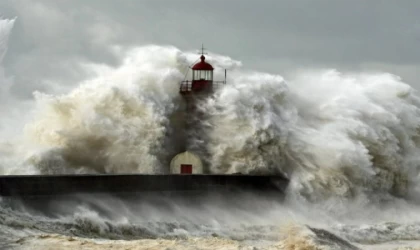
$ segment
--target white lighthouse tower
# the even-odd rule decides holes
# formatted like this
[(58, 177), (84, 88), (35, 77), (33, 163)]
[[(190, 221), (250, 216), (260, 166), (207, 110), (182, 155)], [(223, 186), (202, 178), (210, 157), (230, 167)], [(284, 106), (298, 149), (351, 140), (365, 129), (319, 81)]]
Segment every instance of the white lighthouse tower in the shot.
[[(226, 70), (225, 73), (225, 81), (213, 81), (214, 70), (213, 66), (207, 62), (205, 56), (204, 49), (202, 46), (201, 51), (200, 61), (191, 67), (192, 73), (191, 79), (181, 82), (179, 91), (183, 98), (186, 104), (185, 114), (184, 115), (185, 119), (183, 135), (188, 136), (190, 131), (199, 126), (197, 119), (203, 115), (196, 109), (197, 102), (206, 98), (212, 94), (216, 86), (223, 84), (226, 84)], [(175, 156), (170, 163), (170, 172), (173, 174), (200, 174), (204, 173), (205, 169), (199, 155), (187, 150)], [(190, 138), (184, 138), (185, 143), (188, 144)]]

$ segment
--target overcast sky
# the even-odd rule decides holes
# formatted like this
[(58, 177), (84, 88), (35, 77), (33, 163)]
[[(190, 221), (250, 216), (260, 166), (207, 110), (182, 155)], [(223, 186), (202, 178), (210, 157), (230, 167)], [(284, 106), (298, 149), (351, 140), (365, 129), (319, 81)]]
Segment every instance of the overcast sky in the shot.
[(345, 0), (165, 0), (0, 0), (0, 16), (4, 18), (17, 18), (10, 40), (9, 50), (5, 60), (6, 73), (16, 77), (15, 93), (24, 98), (29, 97), (34, 89), (45, 90), (48, 86), (47, 82), (59, 82), (64, 85), (76, 82), (87, 76), (80, 62), (95, 62), (116, 65), (120, 62), (110, 51), (110, 45), (138, 46), (150, 44), (172, 45), (182, 50), (192, 50), (200, 47), (202, 42), (213, 52), (229, 56), (242, 62), (245, 68), (279, 74), (287, 76), (296, 71), (307, 69), (334, 68), (340, 71), (384, 71), (396, 74), (416, 88), (420, 90), (420, 49), (420, 1)]

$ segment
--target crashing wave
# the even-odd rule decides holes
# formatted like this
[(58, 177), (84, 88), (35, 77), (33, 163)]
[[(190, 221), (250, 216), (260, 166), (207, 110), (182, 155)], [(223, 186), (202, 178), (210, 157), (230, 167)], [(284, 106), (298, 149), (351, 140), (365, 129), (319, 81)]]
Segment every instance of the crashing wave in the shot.
[[(206, 153), (206, 159), (211, 173), (250, 173), (257, 172), (270, 173), (283, 172), (291, 178), (289, 190), (291, 195), (315, 201), (328, 199), (332, 197), (351, 198), (360, 194), (381, 193), (402, 196), (409, 194), (417, 181), (420, 160), (418, 154), (419, 147), (420, 101), (414, 89), (395, 76), (386, 73), (366, 74), (343, 74), (336, 71), (304, 72), (287, 82), (281, 76), (256, 72), (247, 72), (241, 69), (241, 63), (224, 56), (212, 55), (207, 58), (215, 67), (215, 78), (221, 77), (224, 68), (230, 69), (228, 84), (216, 92), (198, 107), (208, 115), (200, 123), (200, 133), (191, 134), (191, 142)], [(5, 174), (38, 173), (42, 174), (75, 173), (166, 173), (168, 168), (167, 160), (177, 149), (176, 141), (169, 139), (177, 133), (171, 126), (174, 118), (182, 109), (182, 99), (178, 93), (178, 84), (184, 78), (186, 70), (197, 58), (193, 53), (183, 52), (173, 47), (145, 46), (121, 52), (122, 64), (114, 68), (101, 65), (86, 65), (97, 72), (97, 77), (82, 82), (68, 94), (58, 95), (36, 92), (31, 121), (25, 124), (24, 134), (17, 139), (0, 143), (0, 170)], [(9, 21), (2, 30), (2, 34), (8, 34), (14, 21)], [(206, 141), (202, 140), (197, 134), (204, 134)], [(2, 121), (0, 125), (4, 128), (8, 123)]]

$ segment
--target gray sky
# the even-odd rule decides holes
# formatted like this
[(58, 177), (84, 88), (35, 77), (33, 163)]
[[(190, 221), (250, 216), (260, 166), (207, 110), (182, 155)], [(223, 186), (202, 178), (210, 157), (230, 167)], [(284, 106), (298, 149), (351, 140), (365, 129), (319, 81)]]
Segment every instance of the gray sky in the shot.
[(183, 50), (190, 50), (200, 47), (202, 42), (213, 52), (226, 55), (243, 62), (245, 68), (281, 74), (287, 76), (296, 71), (307, 69), (334, 68), (340, 71), (384, 71), (396, 74), (416, 88), (420, 90), (420, 51), (418, 47), (420, 40), (420, 0), (393, 1), (335, 0), (160, 0), (2, 0), (0, 4), (0, 16), (7, 18), (18, 17), (10, 41), (9, 50), (5, 60), (6, 72), (16, 78), (14, 93), (23, 98), (29, 97), (33, 90), (47, 90), (49, 81), (70, 85), (87, 76), (80, 62), (95, 62), (117, 65), (120, 61), (109, 51), (109, 46), (115, 44), (133, 46), (152, 44), (172, 45)]

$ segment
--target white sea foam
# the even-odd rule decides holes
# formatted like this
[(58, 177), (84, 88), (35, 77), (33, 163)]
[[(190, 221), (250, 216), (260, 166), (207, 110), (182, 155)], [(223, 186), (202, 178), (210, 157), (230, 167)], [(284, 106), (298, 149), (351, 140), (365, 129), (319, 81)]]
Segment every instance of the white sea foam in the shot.
[[(335, 70), (319, 71), (305, 71), (286, 81), (282, 76), (242, 70), (241, 63), (225, 56), (212, 54), (207, 59), (216, 69), (216, 78), (223, 79), (223, 69), (229, 69), (228, 84), (199, 105), (199, 109), (207, 114), (199, 123), (199, 133), (191, 133), (191, 147), (207, 152), (204, 160), (209, 163), (208, 172), (220, 173), (282, 172), (290, 178), (286, 203), (281, 206), (245, 200), (238, 206), (246, 211), (241, 218), (237, 212), (223, 214), (223, 209), (190, 210), (196, 222), (188, 220), (187, 227), (176, 223), (174, 235), (207, 236), (212, 232), (220, 232), (225, 239), (243, 236), (243, 241), (257, 235), (270, 235), (266, 231), (272, 227), (250, 228), (259, 223), (268, 224), (277, 218), (290, 217), (297, 223), (329, 228), (341, 236), (361, 244), (368, 242), (381, 243), (387, 240), (417, 240), (417, 205), (410, 203), (418, 198), (420, 101), (415, 90), (396, 76), (384, 73), (345, 74)], [(32, 101), (21, 102), (9, 92), (14, 80), (5, 74), (0, 60), (0, 136), (0, 174), (101, 173), (156, 173), (167, 172), (167, 161), (180, 146), (170, 138), (178, 133), (173, 128), (174, 117), (182, 111), (183, 101), (178, 92), (178, 85), (184, 78), (187, 69), (197, 58), (197, 54), (181, 51), (176, 48), (152, 45), (130, 49), (118, 49), (122, 63), (115, 67), (93, 64), (84, 66), (97, 73), (95, 77), (75, 84), (75, 88), (68, 93), (60, 95), (36, 92)], [(118, 220), (105, 219), (97, 215), (95, 209), (73, 210), (73, 217), (64, 217), (51, 223), (57, 227), (74, 224), (88, 227), (86, 235), (95, 231), (95, 237), (117, 237), (125, 232), (138, 233), (145, 228), (130, 224), (134, 215), (124, 215)], [(307, 231), (293, 229), (289, 235), (294, 238), (280, 240), (281, 244), (292, 243), (294, 239), (303, 244), (316, 244), (317, 237)], [(7, 48), (6, 42), (14, 20), (0, 20), (0, 54), (2, 59)], [(218, 221), (202, 221), (207, 227), (198, 228), (203, 212), (208, 220), (222, 214), (229, 219), (227, 230), (218, 231)], [(265, 217), (257, 214), (258, 209), (251, 209), (253, 202), (270, 214)], [(240, 222), (248, 220), (251, 224), (243, 228)], [(163, 232), (160, 224), (152, 230)], [(399, 224), (382, 224), (396, 220)], [(152, 208), (144, 207), (142, 211), (152, 211)], [(231, 247), (239, 247), (236, 241)]]
[(330, 196), (353, 197), (360, 192), (383, 192), (398, 195), (406, 194), (408, 186), (417, 181), (419, 158), (418, 154), (419, 146), (418, 136), (420, 121), (420, 102), (414, 90), (395, 76), (387, 74), (368, 74), (352, 75), (342, 74), (336, 71), (304, 73), (286, 84), (280, 76), (255, 73), (250, 75), (244, 74), (236, 75), (230, 84), (216, 94), (214, 98), (208, 101), (203, 109), (211, 114), (208, 131), (210, 139), (208, 143), (211, 154), (212, 171), (217, 172), (240, 172), (247, 173), (256, 169), (277, 168), (291, 175), (291, 189), (312, 199), (324, 199)]
[[(334, 70), (319, 72), (303, 72), (290, 81), (285, 81), (281, 76), (240, 70), (241, 63), (224, 56), (214, 55), (207, 59), (216, 67), (216, 78), (222, 78), (223, 68), (230, 68), (228, 84), (199, 106), (208, 116), (199, 122), (206, 140), (191, 138), (192, 143), (201, 144), (201, 148), (208, 152), (209, 171), (215, 173), (247, 173), (258, 171), (287, 173), (291, 179), (290, 192), (315, 200), (338, 196), (348, 198), (357, 196), (361, 192), (381, 192), (396, 195), (406, 195), (409, 186), (417, 181), (419, 162), (419, 149), (420, 101), (414, 90), (395, 76), (388, 74), (343, 74)], [(182, 99), (178, 92), (178, 84), (184, 78), (187, 67), (196, 60), (197, 55), (170, 47), (147, 46), (127, 50), (119, 49), (123, 59), (121, 65), (113, 68), (101, 65), (85, 65), (97, 73), (97, 77), (82, 82), (68, 94), (58, 95), (34, 92), (34, 105), (30, 122), (23, 120), (21, 126), (25, 126), (22, 136), (2, 143), (2, 161), (1, 168), (3, 173), (83, 173), (88, 172), (111, 173), (154, 173), (167, 171), (167, 158), (177, 144), (167, 138), (178, 132), (171, 128), (171, 116), (181, 107)], [(2, 21), (2, 40), (6, 40), (14, 21)], [(7, 118), (0, 123), (7, 128)], [(6, 50), (6, 43), (2, 42), (2, 51)], [(3, 74), (2, 83), (7, 82)]]

